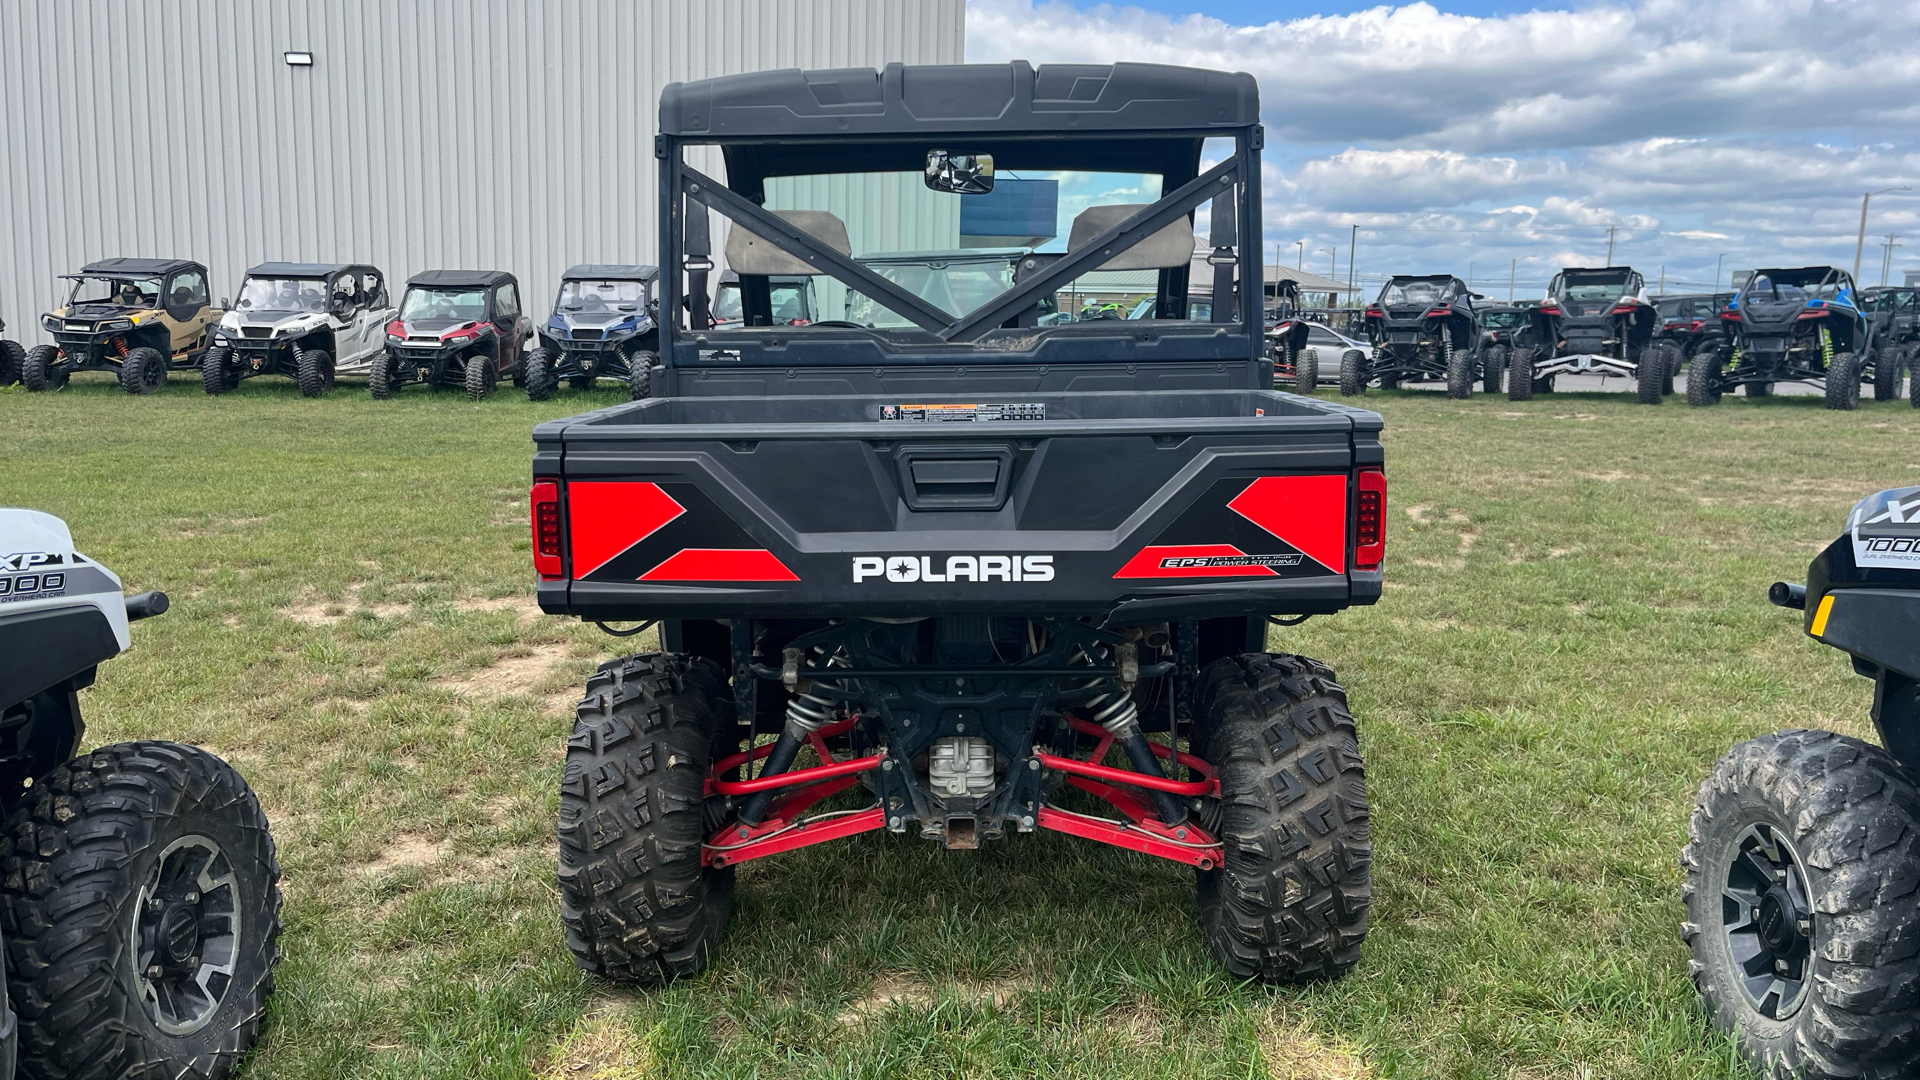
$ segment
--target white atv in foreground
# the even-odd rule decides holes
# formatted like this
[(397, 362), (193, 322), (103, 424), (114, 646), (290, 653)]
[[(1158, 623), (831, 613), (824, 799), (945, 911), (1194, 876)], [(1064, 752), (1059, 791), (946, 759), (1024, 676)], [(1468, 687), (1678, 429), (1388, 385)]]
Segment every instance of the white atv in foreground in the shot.
[(76, 693), (93, 683), (97, 666), (130, 646), (129, 622), (165, 612), (168, 598), (156, 591), (125, 598), (115, 574), (75, 551), (64, 522), (34, 510), (0, 509), (0, 807), (5, 813), (4, 867), (0, 869), (0, 933), (5, 939), (6, 992), (0, 1010), (0, 1078), (12, 1078), (17, 1056), (27, 1074), (86, 1080), (141, 1076), (225, 1078), (257, 1035), (276, 960), (281, 905), (274, 845), (262, 810), (242, 777), (219, 758), (189, 745), (150, 741), (115, 744), (77, 755), (85, 731)]
[(233, 309), (225, 313), (216, 329), (214, 345), (202, 360), (203, 387), (208, 394), (222, 394), (236, 387), (240, 380), (260, 374), (280, 374), (296, 379), (302, 396), (317, 397), (331, 389), (337, 375), (365, 375), (385, 349), (384, 326), (396, 316), (381, 271), (368, 265), (267, 263), (249, 269)]

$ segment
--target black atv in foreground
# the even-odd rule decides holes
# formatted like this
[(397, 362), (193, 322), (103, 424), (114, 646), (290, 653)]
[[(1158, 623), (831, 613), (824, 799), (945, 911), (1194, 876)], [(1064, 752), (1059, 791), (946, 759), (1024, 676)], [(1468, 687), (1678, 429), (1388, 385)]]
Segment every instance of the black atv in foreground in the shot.
[(1858, 307), (1852, 277), (1845, 271), (1826, 266), (1756, 270), (1721, 317), (1728, 331), (1728, 348), (1697, 355), (1688, 372), (1688, 402), (1696, 406), (1713, 405), (1729, 390), (1744, 385), (1748, 397), (1769, 396), (1777, 381), (1803, 381), (1823, 387), (1828, 409), (1851, 410), (1858, 406), (1863, 375), (1873, 348), (1872, 325)]
[(1692, 975), (1717, 1028), (1732, 1035), (1744, 1058), (1775, 1080), (1920, 1076), (1920, 1013), (1914, 1008), (1920, 961), (1920, 696), (1920, 486), (1880, 492), (1855, 505), (1843, 535), (1811, 562), (1805, 586), (1776, 582), (1768, 591), (1773, 603), (1804, 611), (1805, 633), (1850, 655), (1854, 671), (1875, 680), (1871, 711), (1881, 746), (1825, 731), (1789, 730), (1741, 744), (1720, 760), (1699, 791), (1681, 861), (1685, 874), (1683, 935), (1693, 953)]
[[(1884, 286), (1862, 290), (1861, 309), (1870, 323), (1875, 355), (1872, 364), (1875, 401), (1898, 400), (1903, 375), (1913, 368), (1920, 351), (1920, 288), (1909, 286)], [(1920, 379), (1916, 379), (1910, 394), (1911, 404), (1920, 409)]]
[(1643, 295), (1644, 279), (1630, 267), (1564, 268), (1550, 282), (1545, 300), (1532, 309), (1531, 344), (1515, 351), (1508, 381), (1509, 400), (1528, 400), (1538, 393), (1550, 393), (1559, 374), (1618, 374), (1636, 381), (1640, 402), (1654, 404), (1673, 391), (1673, 379), (1680, 369), (1664, 348), (1653, 348), (1659, 315)]
[(75, 551), (66, 524), (48, 514), (0, 508), (0, 800), (8, 841), (0, 867), (0, 922), (7, 991), (0, 1006), (0, 1077), (13, 1077), (16, 1050), (26, 1076), (100, 1080), (140, 1077), (226, 1078), (257, 1036), (278, 956), (281, 901), (274, 844), (262, 811), (244, 779), (221, 759), (193, 746), (151, 740), (80, 750), (85, 731), (77, 693), (93, 684), (97, 667), (131, 646), (128, 622), (165, 613), (168, 597), (155, 591), (127, 598), (113, 572)]
[[(1370, 903), (1368, 804), (1354, 718), (1332, 669), (1306, 657), (1266, 652), (1270, 626), (1379, 599), (1387, 513), (1379, 415), (1273, 391), (1257, 291), (1232, 287), (1259, 277), (1259, 100), (1252, 76), (1143, 64), (1007, 65), (766, 72), (667, 86), (661, 99), (661, 396), (536, 427), (532, 493), (533, 550), (542, 610), (599, 622), (660, 619), (663, 651), (612, 659), (589, 679), (568, 748), (560, 795), (559, 882), (567, 942), (583, 969), (646, 984), (701, 971), (727, 929), (738, 864), (880, 829), (962, 852), (1043, 829), (1061, 832), (1192, 867), (1204, 937), (1233, 976), (1285, 982), (1338, 976), (1357, 963)], [(1028, 180), (1078, 176), (1128, 202), (1094, 203), (1058, 226), (1067, 250), (1022, 274), (990, 277), (955, 312), (865, 265), (849, 238), (882, 236), (891, 200), (864, 198), (857, 173), (926, 187), (930, 221), (962, 220), (962, 201), (991, 191), (996, 168)], [(1041, 300), (1097, 269), (1149, 271), (1162, 317), (1039, 325)], [(862, 294), (909, 325), (772, 325), (757, 279), (798, 273)], [(707, 293), (716, 216), (730, 220), (725, 260), (741, 279), (744, 319), (725, 329), (710, 325)], [(1210, 203), (1211, 297), (1205, 322), (1188, 318), (1194, 210)], [(779, 193), (845, 193), (788, 210)], [(691, 163), (724, 159), (725, 182)]]
[(564, 274), (553, 312), (539, 335), (540, 346), (527, 354), (522, 383), (529, 400), (548, 400), (562, 378), (574, 389), (591, 389), (598, 378), (613, 379), (626, 386), (633, 401), (647, 398), (658, 347), (655, 319), (657, 269), (653, 266), (585, 264), (571, 267)]
[(1472, 293), (1461, 279), (1447, 275), (1397, 275), (1389, 279), (1373, 303), (1365, 309), (1365, 333), (1372, 346), (1372, 356), (1343, 357), (1339, 391), (1348, 396), (1364, 393), (1368, 384), (1377, 379), (1383, 388), (1395, 388), (1403, 381), (1444, 381), (1449, 398), (1469, 398), (1475, 378), (1484, 376), (1488, 385), (1498, 386), (1499, 372), (1482, 373), (1482, 329), (1474, 302), (1484, 298)]

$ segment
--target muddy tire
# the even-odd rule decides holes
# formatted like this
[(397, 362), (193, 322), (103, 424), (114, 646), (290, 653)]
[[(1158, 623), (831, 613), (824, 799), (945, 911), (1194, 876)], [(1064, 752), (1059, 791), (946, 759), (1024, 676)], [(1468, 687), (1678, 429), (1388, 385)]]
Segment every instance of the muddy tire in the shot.
[(22, 363), (20, 384), (29, 392), (49, 392), (61, 390), (67, 385), (70, 373), (59, 366), (57, 347), (49, 345), (40, 345), (28, 351)]
[(523, 371), (520, 381), (529, 401), (546, 401), (552, 398), (555, 387), (555, 380), (550, 368), (547, 352), (543, 349), (537, 349), (528, 353), (523, 360)]
[(1828, 410), (1851, 411), (1857, 408), (1860, 402), (1861, 376), (1858, 359), (1853, 352), (1837, 352), (1828, 365), (1825, 381), (1825, 402)]
[(1202, 674), (1194, 742), (1218, 770), (1222, 791), (1217, 807), (1203, 807), (1203, 819), (1216, 822), (1225, 850), (1225, 866), (1197, 873), (1201, 928), (1211, 948), (1234, 976), (1274, 982), (1297, 982), (1338, 977), (1358, 962), (1370, 905), (1369, 809), (1354, 720), (1332, 670), (1314, 660), (1289, 655), (1249, 654), (1212, 663)]
[(200, 368), (203, 391), (209, 395), (217, 395), (229, 392), (236, 388), (240, 379), (240, 373), (230, 368), (231, 348), (214, 345), (201, 356)]
[(1667, 346), (1657, 343), (1642, 351), (1636, 370), (1637, 400), (1640, 404), (1659, 405), (1665, 393), (1670, 392), (1670, 377), (1667, 373), (1671, 362)]
[(18, 383), (26, 354), (25, 348), (15, 341), (0, 339), (0, 388)]
[(264, 815), (244, 780), (225, 762), (195, 747), (161, 741), (112, 745), (75, 758), (32, 786), (7, 818), (11, 847), (0, 882), (0, 925), (6, 940), (8, 990), (19, 1017), (21, 1054), (37, 1077), (227, 1077), (255, 1038), (273, 982), (281, 906), (275, 850)]
[(1535, 364), (1536, 350), (1530, 347), (1515, 349), (1512, 355), (1512, 362), (1507, 374), (1508, 397), (1512, 401), (1527, 401), (1533, 397), (1535, 386), (1533, 374)]
[(300, 394), (304, 397), (318, 398), (331, 389), (334, 383), (334, 361), (331, 353), (316, 349), (297, 349), (295, 357), (296, 363), (296, 379)]
[(1339, 373), (1339, 393), (1344, 396), (1355, 396), (1365, 393), (1368, 377), (1365, 354), (1359, 349), (1347, 349), (1342, 352)]
[(1294, 392), (1304, 395), (1312, 395), (1317, 388), (1319, 373), (1319, 353), (1317, 348), (1308, 347), (1299, 351), (1295, 359)]
[(122, 362), (118, 374), (119, 385), (127, 393), (133, 395), (146, 395), (157, 391), (165, 385), (167, 376), (167, 359), (159, 350), (149, 347), (140, 347), (130, 350)]
[(1746, 1060), (1767, 1077), (1906, 1077), (1920, 1071), (1920, 906), (1920, 796), (1910, 775), (1881, 748), (1825, 731), (1788, 731), (1740, 744), (1719, 761), (1699, 792), (1681, 859), (1686, 919), (1681, 932), (1692, 952), (1691, 975), (1716, 1028), (1731, 1035)]
[(1690, 406), (1705, 407), (1718, 403), (1723, 392), (1718, 383), (1723, 362), (1717, 349), (1705, 348), (1696, 353), (1689, 367), (1687, 378), (1687, 399)]
[(1473, 386), (1475, 370), (1472, 354), (1450, 344), (1444, 347), (1444, 363), (1447, 398), (1462, 400), (1470, 398)]
[(481, 353), (475, 353), (469, 357), (464, 365), (462, 382), (467, 398), (476, 401), (483, 400), (490, 394), (496, 380), (493, 358)]
[(627, 384), (631, 400), (643, 400), (651, 395), (652, 369), (658, 358), (656, 353), (646, 350), (639, 350), (629, 355)]
[(716, 736), (734, 732), (733, 703), (721, 669), (709, 660), (645, 653), (606, 663), (589, 679), (568, 747), (561, 791), (558, 829), (561, 912), (568, 946), (580, 968), (613, 980), (653, 986), (701, 971), (724, 933), (732, 908), (733, 870), (702, 867), (701, 847), (706, 838), (703, 788)]

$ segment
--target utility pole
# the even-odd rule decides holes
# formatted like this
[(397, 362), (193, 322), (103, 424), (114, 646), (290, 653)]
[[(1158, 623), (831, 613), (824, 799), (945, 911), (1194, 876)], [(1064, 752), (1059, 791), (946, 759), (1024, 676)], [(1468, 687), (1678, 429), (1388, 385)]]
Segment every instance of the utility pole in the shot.
[(1304, 272), (1304, 239), (1297, 242), (1297, 267)]
[(1607, 253), (1605, 265), (1609, 266), (1613, 266), (1613, 257), (1615, 245), (1615, 238), (1616, 226), (1608, 226), (1608, 240)]
[(1665, 265), (1662, 264), (1660, 270), (1660, 284), (1659, 291), (1660, 295), (1664, 296), (1666, 292), (1666, 278)]
[(1883, 264), (1880, 285), (1886, 287), (1891, 272), (1892, 256), (1892, 250), (1902, 245), (1897, 242), (1899, 238), (1897, 234), (1887, 234), (1886, 241), (1883, 245)]
[(1517, 273), (1517, 256), (1510, 261), (1509, 303), (1513, 302), (1515, 295), (1515, 280)]
[(1355, 249), (1357, 245), (1357, 224), (1352, 226), (1352, 231), (1350, 236), (1349, 257), (1349, 296), (1357, 294), (1357, 280), (1355, 268)]
[(1877, 195), (1885, 194), (1897, 191), (1907, 191), (1912, 190), (1911, 186), (1901, 186), (1863, 194), (1859, 228), (1856, 246), (1856, 253), (1853, 266), (1853, 277), (1858, 282), (1860, 265), (1870, 200)]
[(1717, 259), (1716, 266), (1716, 277), (1711, 291), (1718, 292), (1720, 288), (1721, 280), (1720, 275), (1724, 260), (1725, 253), (1720, 253)]
[(1469, 271), (1466, 281), (1469, 290), (1471, 293), (1473, 282), (1475, 262), (1470, 260)]

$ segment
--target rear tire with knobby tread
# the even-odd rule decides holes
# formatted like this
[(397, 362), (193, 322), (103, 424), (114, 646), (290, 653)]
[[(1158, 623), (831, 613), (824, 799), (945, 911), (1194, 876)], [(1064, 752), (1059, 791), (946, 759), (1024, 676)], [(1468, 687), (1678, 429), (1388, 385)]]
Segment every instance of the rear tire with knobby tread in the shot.
[(1667, 346), (1661, 343), (1655, 343), (1642, 352), (1636, 369), (1637, 401), (1641, 404), (1657, 405), (1661, 404), (1669, 361)]
[(700, 854), (706, 837), (703, 790), (716, 736), (734, 732), (733, 703), (722, 669), (708, 660), (668, 654), (641, 654), (606, 663), (588, 681), (567, 750), (558, 826), (561, 914), (568, 946), (581, 968), (613, 980), (655, 985), (700, 972), (725, 931), (732, 907), (733, 870), (703, 867)]
[[(1730, 1034), (1749, 1063), (1767, 1077), (1907, 1077), (1920, 1070), (1920, 1014), (1914, 1009), (1920, 986), (1920, 873), (1920, 794), (1910, 773), (1879, 747), (1830, 732), (1791, 730), (1742, 743), (1721, 758), (1699, 790), (1681, 859), (1685, 913), (1682, 935), (1692, 952), (1691, 975), (1717, 1030)], [(1804, 865), (1812, 925), (1806, 997), (1784, 1017), (1769, 1017), (1752, 1006), (1740, 987), (1728, 938), (1723, 894), (1728, 866), (1743, 833), (1760, 825), (1786, 840)]]
[(1235, 977), (1292, 983), (1337, 977), (1358, 963), (1370, 905), (1370, 827), (1363, 768), (1354, 721), (1333, 671), (1319, 662), (1291, 655), (1249, 654), (1214, 662), (1202, 673), (1193, 742), (1215, 767), (1222, 785), (1218, 817), (1226, 865), (1197, 873), (1201, 926), (1210, 947)]
[(1366, 355), (1359, 349), (1348, 349), (1342, 352), (1339, 379), (1339, 391), (1342, 396), (1354, 396), (1364, 394), (1367, 387)]
[(370, 396), (376, 400), (390, 400), (393, 394), (396, 382), (394, 375), (396, 360), (390, 353), (381, 353), (374, 356), (369, 372), (368, 384)]
[(652, 369), (658, 359), (657, 354), (649, 350), (638, 350), (628, 356), (628, 387), (631, 400), (643, 400), (651, 395)]
[(1690, 406), (1703, 407), (1714, 405), (1720, 400), (1723, 390), (1716, 384), (1723, 364), (1718, 351), (1713, 349), (1702, 349), (1695, 354), (1687, 374), (1687, 399)]
[(1874, 357), (1874, 401), (1890, 401), (1899, 398), (1901, 372), (1904, 359), (1904, 350), (1897, 344), (1877, 350)]
[(1312, 395), (1317, 388), (1319, 373), (1319, 354), (1317, 348), (1307, 347), (1298, 352), (1295, 361), (1294, 392), (1304, 395)]
[[(19, 1013), (21, 1054), (39, 1078), (141, 1077), (226, 1078), (256, 1038), (278, 958), (281, 899), (274, 845), (258, 803), (242, 777), (221, 759), (195, 747), (163, 741), (111, 745), (71, 760), (29, 788), (7, 818), (10, 852), (0, 882), (0, 926), (6, 939), (8, 994)], [(221, 895), (198, 898), (203, 924), (237, 908), (239, 925), (231, 981), (197, 1026), (178, 1035), (164, 1032), (140, 991), (130, 939), (138, 935), (139, 897), (169, 846), (192, 837), (214, 841), (233, 876)]]
[(1503, 390), (1503, 379), (1509, 360), (1509, 348), (1504, 345), (1492, 345), (1485, 348), (1482, 369), (1483, 391), (1489, 394), (1497, 394)]
[(1442, 346), (1446, 385), (1446, 394), (1449, 399), (1464, 400), (1471, 397), (1474, 379), (1473, 357), (1470, 353), (1451, 344)]
[(239, 373), (228, 367), (232, 349), (227, 347), (215, 346), (208, 349), (202, 356), (200, 366), (203, 391), (209, 395), (225, 394), (238, 386)]
[(1536, 350), (1530, 347), (1515, 349), (1507, 375), (1508, 396), (1510, 401), (1525, 401), (1533, 399), (1535, 385), (1533, 375), (1535, 364)]
[(1854, 353), (1843, 351), (1835, 354), (1827, 367), (1825, 379), (1825, 401), (1827, 409), (1841, 411), (1851, 411), (1858, 408), (1860, 399), (1861, 379), (1858, 359)]

